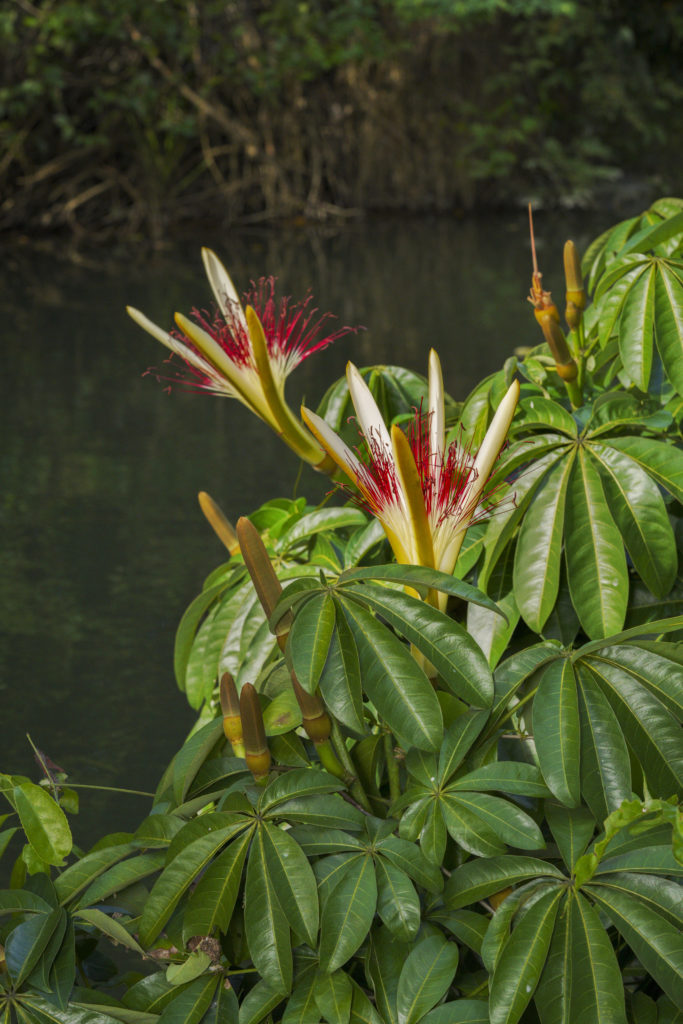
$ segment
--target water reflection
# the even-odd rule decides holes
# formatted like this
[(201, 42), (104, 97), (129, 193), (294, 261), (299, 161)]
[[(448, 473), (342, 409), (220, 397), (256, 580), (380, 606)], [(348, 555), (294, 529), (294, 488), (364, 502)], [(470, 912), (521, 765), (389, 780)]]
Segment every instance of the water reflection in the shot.
[[(296, 458), (237, 403), (179, 391), (169, 396), (142, 370), (163, 360), (163, 349), (125, 317), (125, 303), (138, 306), (159, 323), (170, 325), (173, 309), (187, 310), (210, 299), (199, 256), (200, 243), (212, 245), (223, 257), (239, 288), (264, 273), (275, 273), (286, 291), (300, 296), (311, 285), (320, 308), (334, 310), (344, 324), (365, 324), (367, 332), (347, 338), (303, 365), (287, 383), (290, 401), (315, 404), (351, 357), (356, 363), (400, 363), (424, 373), (430, 345), (439, 349), (447, 388), (460, 399), (517, 345), (537, 342), (533, 321), (523, 300), (528, 287), (529, 263), (524, 217), (461, 223), (444, 219), (359, 223), (324, 232), (241, 232), (189, 241), (152, 260), (113, 262), (97, 269), (61, 264), (46, 255), (12, 256), (0, 287), (5, 369), (0, 385), (2, 549), (0, 576), (0, 684), (3, 713), (3, 770), (36, 775), (25, 732), (77, 781), (149, 789), (193, 720), (172, 678), (172, 637), (181, 612), (223, 554), (198, 511), (195, 494), (206, 488), (233, 519), (272, 496), (292, 493), (299, 467)], [(131, 827), (143, 811), (140, 799), (83, 794), (78, 839), (85, 845), (102, 832)], [(567, 221), (538, 217), (539, 251), (547, 273), (544, 282), (561, 297), (561, 247), (571, 228)], [(306, 468), (298, 487), (314, 500), (323, 495), (326, 483)], [(573, 236), (579, 245), (587, 240), (573, 221)]]

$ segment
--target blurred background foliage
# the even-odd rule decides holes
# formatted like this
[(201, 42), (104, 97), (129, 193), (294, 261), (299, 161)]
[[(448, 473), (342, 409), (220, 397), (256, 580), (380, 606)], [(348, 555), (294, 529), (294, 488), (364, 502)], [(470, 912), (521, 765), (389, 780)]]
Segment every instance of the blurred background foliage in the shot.
[(663, 192), (676, 190), (683, 130), (683, 8), (677, 2), (616, 0), (182, 0), (5, 0), (0, 11), (0, 231), (71, 231), (104, 240), (116, 234), (161, 241), (170, 229), (189, 221), (219, 224), (304, 218), (311, 221), (370, 210), (459, 211), (504, 205), (514, 198), (588, 204), (645, 182)]

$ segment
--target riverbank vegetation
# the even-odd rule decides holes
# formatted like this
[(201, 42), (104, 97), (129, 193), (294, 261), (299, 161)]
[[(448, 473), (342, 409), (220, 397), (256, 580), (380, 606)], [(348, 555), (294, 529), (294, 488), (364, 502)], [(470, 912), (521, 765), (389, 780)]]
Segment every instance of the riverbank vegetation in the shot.
[(133, 0), (44, 0), (8, 0), (0, 13), (0, 231), (71, 231), (93, 240), (135, 235), (159, 243), (170, 229), (191, 221), (219, 223), (325, 218), (378, 210), (460, 211), (505, 204), (522, 195), (585, 204), (616, 182), (652, 181), (669, 188), (680, 166), (683, 16), (677, 5), (583, 0), (366, 0), (253, 3), (249, 0), (160, 0), (142, 5)]
[(509, 359), (459, 404), (449, 399), (433, 349), (426, 378), (392, 365), (349, 369), (300, 420), (284, 400), (285, 379), (298, 363), (331, 341), (338, 327), (305, 304), (274, 304), (267, 280), (240, 301), (218, 256), (203, 250), (215, 314), (177, 315), (173, 334), (131, 308), (132, 319), (175, 353), (162, 375), (243, 404), (303, 459), (340, 486), (338, 501), (274, 498), (233, 526), (206, 492), (199, 494), (202, 511), (227, 551), (179, 623), (175, 649), (175, 680), (198, 716), (192, 732), (166, 769), (136, 831), (109, 833), (86, 851), (74, 844), (69, 818), (78, 808), (78, 788), (57, 764), (36, 749), (41, 781), (0, 773), (0, 853), (14, 852), (9, 889), (0, 891), (0, 1015), (6, 1024), (273, 1024), (560, 1024), (676, 1024), (683, 1001), (680, 878), (683, 873), (681, 721), (683, 682), (680, 555), (683, 499), (683, 200), (667, 198), (594, 239), (581, 264), (572, 241), (564, 246), (566, 290), (562, 317), (535, 264), (530, 295), (540, 344)]

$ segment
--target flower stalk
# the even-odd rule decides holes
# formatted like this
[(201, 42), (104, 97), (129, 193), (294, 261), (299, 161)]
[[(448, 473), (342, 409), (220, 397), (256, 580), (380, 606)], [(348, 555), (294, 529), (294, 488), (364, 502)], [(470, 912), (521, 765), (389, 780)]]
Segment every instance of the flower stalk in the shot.
[[(559, 312), (549, 292), (542, 287), (542, 275), (538, 267), (531, 204), (529, 204), (529, 219), (532, 260), (532, 283), (528, 300), (533, 305), (535, 317), (541, 328), (546, 342), (552, 354), (556, 370), (565, 385), (572, 407), (577, 408), (583, 404), (582, 391), (579, 378), (579, 369), (560, 324)], [(575, 311), (579, 310), (580, 294), (582, 287), (578, 257), (573, 243), (568, 243), (569, 249), (565, 245), (565, 273), (567, 277), (567, 319), (571, 327), (570, 316), (575, 320)]]
[[(315, 746), (322, 765), (331, 774), (343, 781), (360, 802), (359, 792), (366, 799), (355, 776), (349, 774), (337, 758), (330, 739), (332, 728), (331, 720), (320, 697), (316, 694), (309, 694), (301, 685), (290, 667), (290, 675), (295, 696), (302, 715), (302, 727)], [(268, 619), (271, 619), (282, 589), (269, 556), (258, 531), (246, 517), (241, 517), (237, 524), (237, 533), (242, 554), (260, 602)], [(281, 650), (285, 651), (289, 630), (293, 621), (291, 612), (287, 612), (272, 628)]]

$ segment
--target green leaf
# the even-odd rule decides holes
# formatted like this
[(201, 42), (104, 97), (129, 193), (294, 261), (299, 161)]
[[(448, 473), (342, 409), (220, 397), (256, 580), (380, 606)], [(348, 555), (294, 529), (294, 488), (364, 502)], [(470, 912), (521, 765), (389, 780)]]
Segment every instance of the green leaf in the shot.
[(634, 897), (594, 882), (589, 887), (592, 895), (601, 906), (646, 969), (676, 1005), (683, 1005), (683, 945), (680, 928), (673, 925), (664, 917)]
[(495, 668), (500, 658), (505, 651), (521, 617), (512, 590), (498, 598), (498, 605), (507, 618), (507, 623), (484, 609), (469, 608), (467, 615), (467, 629), (486, 657), (491, 668)]
[(28, 841), (38, 856), (48, 864), (59, 865), (70, 852), (72, 847), (72, 838), (70, 829), (65, 813), (44, 788), (27, 781), (15, 787), (12, 794), (13, 800)]
[(343, 971), (337, 970), (330, 974), (320, 972), (316, 977), (314, 989), (314, 996), (317, 1007), (320, 1013), (329, 1024), (347, 1024), (350, 1018), (353, 993), (350, 979)]
[[(460, 790), (457, 794), (457, 803), (481, 819), (498, 836), (506, 843), (522, 849), (538, 849), (546, 846), (540, 830), (532, 818), (514, 804), (495, 796), (480, 792), (473, 794)], [(449, 792), (449, 797), (456, 795)]]
[(680, 723), (655, 696), (628, 673), (605, 661), (601, 662), (594, 656), (586, 661), (593, 675), (599, 682), (620, 723), (624, 736), (639, 759), (646, 776), (652, 795), (666, 798), (677, 791), (683, 783), (683, 750), (680, 740)]
[(649, 588), (656, 596), (663, 597), (668, 594), (675, 580), (678, 562), (674, 535), (662, 497), (654, 480), (627, 456), (610, 446), (590, 443), (590, 452), (596, 458), (601, 471), (605, 493), (611, 511), (636, 570)]
[(179, 805), (184, 800), (198, 771), (219, 739), (223, 736), (223, 730), (222, 719), (219, 717), (210, 721), (191, 736), (174, 758), (172, 774), (174, 798)]
[(666, 845), (655, 845), (620, 853), (616, 849), (614, 854), (608, 856), (601, 862), (596, 871), (596, 876), (606, 872), (621, 871), (628, 871), (683, 876), (683, 865), (676, 861), (673, 855), (671, 844)]
[(262, 838), (268, 872), (281, 906), (294, 933), (302, 941), (315, 948), (318, 929), (318, 898), (315, 878), (307, 858), (295, 840), (286, 832), (267, 822), (262, 827)]
[(94, 851), (86, 855), (63, 871), (55, 878), (54, 883), (58, 896), (62, 905), (68, 902), (80, 892), (90, 886), (95, 879), (131, 853), (137, 851), (134, 843), (130, 842), (111, 845)]
[(604, 637), (621, 629), (624, 621), (628, 597), (628, 577), (622, 540), (607, 505), (598, 473), (581, 448), (573, 469), (567, 495), (567, 525), (565, 543), (569, 586), (573, 602), (584, 630), (590, 638)]
[(220, 978), (209, 1010), (202, 1020), (202, 1024), (238, 1024), (239, 1012), (239, 1005), (235, 991), (228, 978)]
[(240, 1004), (239, 1017), (239, 1024), (260, 1024), (268, 1015), (283, 999), (283, 993), (274, 989), (265, 981), (261, 980), (250, 990)]
[(599, 661), (606, 660), (624, 669), (666, 706), (671, 713), (679, 717), (683, 717), (683, 663), (679, 659), (679, 645), (670, 644), (660, 640), (655, 642), (642, 641), (633, 645), (622, 644), (602, 647), (595, 657)]
[(498, 791), (506, 793), (537, 797), (547, 797), (549, 792), (539, 769), (534, 765), (521, 762), (502, 761), (486, 764), (452, 781), (448, 788), (451, 793), (461, 790), (468, 790), (477, 792)]
[[(185, 675), (196, 632), (200, 621), (213, 602), (229, 587), (229, 581), (223, 580), (197, 596), (186, 610), (182, 617), (178, 626), (175, 639), (174, 662), (175, 677), (180, 690), (185, 691)], [(246, 573), (246, 569), (242, 568), (241, 576)]]
[(105, 897), (115, 893), (119, 893), (127, 887), (147, 877), (164, 866), (165, 854), (162, 850), (154, 853), (142, 854), (123, 861), (115, 865), (95, 879), (88, 887), (77, 902), (77, 906), (88, 906), (99, 902)]
[(229, 601), (218, 601), (211, 607), (196, 633), (187, 663), (184, 681), (184, 690), (190, 707), (196, 710), (200, 708), (204, 702), (210, 699), (218, 672), (218, 661), (223, 641), (234, 613), (234, 602)]
[(352, 982), (353, 990), (353, 997), (350, 1022), (353, 1024), (384, 1024), (373, 1004), (365, 993), (356, 983)]
[(320, 692), (327, 707), (334, 716), (351, 731), (362, 734), (365, 729), (363, 714), (362, 684), (358, 654), (353, 636), (344, 616), (343, 611), (335, 600), (335, 628), (330, 639), (327, 657), (319, 682)]
[(141, 945), (146, 947), (150, 946), (180, 901), (194, 879), (220, 849), (235, 833), (235, 826), (228, 826), (208, 833), (190, 843), (170, 862), (153, 887), (147, 900), (141, 917), (139, 931)]
[(321, 531), (331, 531), (349, 527), (366, 526), (367, 518), (363, 511), (357, 508), (348, 506), (340, 508), (323, 508), (304, 514), (281, 534), (276, 545), (276, 550), (283, 553), (302, 541)]
[(321, 969), (332, 972), (343, 965), (357, 950), (365, 938), (371, 926), (377, 904), (377, 885), (372, 858), (365, 855), (353, 856), (348, 860), (335, 885), (323, 903), (321, 918), (321, 931), (319, 947)]
[(320, 1018), (320, 1012), (315, 1001), (315, 993), (316, 971), (314, 966), (307, 970), (298, 974), (292, 991), (282, 1017), (282, 1024), (319, 1024)]
[(511, 699), (531, 675), (546, 663), (554, 660), (561, 654), (557, 645), (553, 643), (543, 642), (514, 653), (510, 656), (495, 669), (494, 676), (495, 694), (491, 716), (492, 722), (496, 721), (500, 715), (506, 711)]
[[(434, 808), (434, 813), (438, 814), (439, 808), (448, 832), (458, 845), (473, 855), (483, 857), (496, 855), (504, 850), (504, 844), (496, 833), (487, 822), (458, 800), (456, 794), (444, 793)], [(442, 863), (443, 853), (436, 863)], [(421, 835), (421, 843), (424, 848), (424, 839)]]
[(567, 868), (572, 872), (577, 859), (583, 854), (594, 833), (596, 823), (592, 814), (585, 807), (569, 808), (547, 801), (545, 805), (545, 813), (547, 822)]
[(251, 829), (233, 841), (209, 866), (205, 871), (189, 899), (183, 922), (183, 932), (188, 938), (197, 935), (210, 935), (215, 927), (222, 933), (227, 932), (238, 896), (243, 867), (252, 834)]
[(285, 993), (291, 990), (293, 967), (289, 925), (270, 875), (266, 858), (264, 830), (262, 826), (256, 831), (247, 867), (245, 891), (244, 914), (246, 937), (252, 959), (260, 974), (272, 989)]
[(53, 909), (48, 902), (33, 892), (22, 889), (0, 890), (0, 915), (29, 912), (41, 914), (46, 913)]
[(552, 937), (555, 921), (563, 891), (554, 889), (540, 897), (513, 931), (500, 956), (490, 987), (490, 1012), (491, 1024), (516, 1024), (531, 998), (541, 976)]
[(482, 942), (481, 957), (488, 974), (493, 975), (502, 950), (509, 939), (513, 922), (519, 923), (527, 912), (542, 896), (553, 888), (557, 888), (555, 883), (542, 879), (535, 879), (516, 888), (512, 893), (504, 891), (496, 896), (496, 901), (500, 901), (492, 917)]
[(543, 479), (522, 522), (516, 546), (513, 577), (516, 603), (524, 619), (534, 632), (540, 633), (554, 605), (558, 595), (567, 486), (574, 461), (573, 449), (567, 457), (559, 461)]
[(498, 857), (470, 861), (455, 870), (446, 884), (444, 892), (444, 904), (451, 909), (457, 909), (477, 902), (495, 893), (529, 879), (549, 877), (562, 880), (565, 876), (553, 865), (540, 859), (515, 855), (506, 855)]
[(405, 646), (369, 613), (354, 602), (343, 600), (344, 613), (354, 636), (359, 655), (364, 689), (402, 746), (431, 750), (439, 750), (443, 729), (441, 711), (435, 692), (427, 677)]
[(307, 857), (324, 856), (328, 854), (340, 852), (356, 852), (364, 848), (357, 838), (345, 832), (335, 829), (324, 829), (302, 826), (291, 829), (289, 833), (305, 853)]
[(607, 699), (588, 673), (580, 668), (581, 726), (581, 787), (585, 800), (596, 818), (601, 822), (624, 801), (631, 798), (631, 773), (628, 752), (619, 723)]
[(636, 280), (626, 294), (621, 311), (618, 333), (620, 353), (624, 367), (629, 376), (642, 392), (647, 392), (652, 364), (654, 311), (655, 303), (655, 281), (657, 274), (656, 264), (652, 262)]
[(344, 563), (347, 568), (353, 567), (376, 546), (385, 540), (385, 535), (381, 523), (373, 517), (365, 527), (354, 532), (345, 548), (344, 557)]
[(429, 920), (437, 922), (453, 934), (459, 942), (469, 947), (480, 956), (482, 943), (489, 924), (489, 918), (483, 914), (463, 909), (455, 911), (448, 911), (441, 909), (430, 914)]
[(450, 986), (456, 971), (459, 957), (457, 944), (448, 941), (441, 935), (435, 935), (421, 941), (413, 948), (404, 965), (399, 978), (397, 992), (397, 1011), (399, 1024), (416, 1024), (443, 996)]
[[(134, 834), (133, 846), (147, 848), (168, 848), (174, 836), (178, 833), (185, 823), (181, 818), (173, 814), (152, 814), (143, 820)], [(64, 872), (56, 882), (61, 881), (68, 872)]]
[(609, 438), (610, 447), (622, 452), (632, 459), (660, 485), (675, 497), (679, 502), (683, 502), (683, 451), (668, 442), (643, 437), (628, 436)]
[(382, 920), (392, 933), (402, 940), (412, 940), (418, 932), (421, 920), (420, 902), (413, 885), (408, 876), (389, 861), (379, 857), (376, 861), (376, 874), (378, 891), (377, 912)]
[(654, 224), (648, 223), (634, 234), (630, 238), (622, 250), (622, 254), (634, 252), (647, 252), (683, 231), (683, 212), (665, 214), (666, 220), (657, 220)]
[(206, 953), (198, 949), (193, 952), (181, 963), (169, 965), (166, 972), (167, 978), (172, 985), (178, 987), (195, 980), (203, 974), (211, 963), (211, 957)]
[(164, 1008), (159, 1019), (159, 1024), (199, 1024), (210, 1005), (217, 985), (217, 979), (215, 975), (211, 974), (196, 979), (180, 991), (177, 997)]
[(443, 799), (430, 800), (419, 835), (420, 848), (426, 859), (433, 865), (438, 866), (443, 863), (447, 841), (447, 834), (445, 814), (443, 812), (445, 805)]
[(76, 972), (75, 930), (73, 922), (69, 917), (66, 923), (66, 927), (61, 946), (53, 962), (48, 979), (49, 989), (53, 994), (60, 1009), (65, 1009), (73, 988)]
[(439, 868), (430, 863), (414, 843), (391, 835), (376, 843), (376, 850), (389, 860), (396, 867), (403, 871), (413, 879), (417, 884), (431, 893), (440, 893), (443, 888), (443, 877)]
[(573, 666), (568, 659), (561, 659), (544, 668), (533, 704), (533, 736), (540, 767), (548, 787), (561, 803), (574, 808), (580, 801), (580, 725), (577, 689)]
[[(485, 541), (486, 554), (479, 575), (479, 583), (490, 591), (488, 584), (493, 570), (508, 545), (523, 518), (536, 491), (551, 470), (575, 446), (567, 444), (554, 450), (532, 462), (514, 479), (514, 489), (506, 487), (501, 494), (501, 499), (506, 497), (515, 499), (511, 502), (507, 502), (497, 513), (489, 519)], [(468, 618), (479, 610), (469, 607)], [(476, 617), (482, 617), (482, 613), (478, 613)]]
[(422, 1020), (422, 1024), (490, 1024), (490, 1020), (487, 1003), (479, 1000), (463, 999), (442, 1004), (429, 1012)]
[[(460, 765), (487, 721), (488, 715), (486, 711), (470, 711), (458, 717), (446, 731), (439, 756), (438, 769), (438, 778), (440, 783), (447, 782)], [(428, 777), (425, 781), (428, 787), (432, 780)]]
[(98, 909), (91, 908), (76, 911), (74, 916), (92, 925), (105, 935), (116, 944), (122, 945), (134, 952), (144, 955), (143, 949), (127, 930), (122, 923), (114, 919)]
[(303, 798), (293, 798), (279, 805), (277, 811), (277, 817), (293, 822), (327, 828), (358, 831), (364, 827), (364, 818), (363, 814), (336, 794), (330, 794), (323, 797), (310, 796)]
[(617, 326), (625, 300), (630, 290), (644, 272), (648, 262), (640, 257), (632, 257), (629, 261), (620, 264), (619, 268), (615, 268), (615, 273), (620, 272), (619, 277), (600, 302), (598, 309), (598, 334), (600, 347), (604, 349), (617, 330)]
[(367, 968), (374, 991), (376, 1003), (383, 1021), (387, 1024), (397, 1024), (396, 996), (400, 974), (411, 948), (411, 944), (400, 942), (387, 928), (374, 928), (371, 935)]
[[(35, 992), (28, 994), (21, 994), (21, 998), (14, 1003), (17, 1021), (21, 1024), (117, 1024), (116, 1018), (107, 1013), (102, 1012), (102, 1007), (96, 1012), (73, 1003), (65, 1009), (60, 1009), (51, 1001)], [(14, 1024), (15, 1018), (11, 1018), (11, 1024)], [(8, 1024), (10, 1024), (10, 1018), (6, 1018)]]
[(555, 932), (546, 963), (536, 994), (536, 1004), (543, 1024), (626, 1024), (623, 983), (620, 970), (613, 948), (596, 912), (582, 895), (570, 893), (557, 921)]
[(657, 877), (651, 874), (640, 874), (633, 872), (619, 871), (612, 874), (602, 873), (598, 876), (600, 884), (627, 895), (635, 896), (653, 911), (660, 914), (683, 931), (683, 904), (681, 887), (679, 883), (667, 878)]
[(577, 425), (572, 415), (568, 412), (557, 402), (539, 395), (533, 395), (535, 397), (523, 399), (518, 403), (518, 407), (514, 422), (514, 431), (524, 430), (530, 427), (538, 426), (555, 430), (574, 438), (577, 436)]
[(279, 692), (263, 711), (263, 719), (266, 736), (271, 737), (286, 734), (299, 727), (302, 721), (302, 714), (293, 689), (289, 688)]
[(344, 571), (339, 577), (336, 585), (340, 586), (363, 580), (376, 580), (396, 583), (411, 587), (426, 594), (430, 589), (435, 589), (466, 602), (482, 606), (496, 613), (500, 614), (496, 604), (479, 589), (453, 576), (434, 569), (421, 566), (390, 563), (390, 564), (356, 568)]
[(268, 784), (259, 801), (259, 811), (263, 814), (272, 814), (277, 807), (294, 797), (301, 799), (314, 795), (335, 793), (345, 789), (344, 784), (331, 776), (325, 771), (312, 767), (306, 768), (294, 769), (276, 777)]
[(667, 376), (679, 395), (683, 392), (683, 283), (669, 265), (664, 261), (658, 261), (655, 285), (655, 327), (657, 344)]
[(493, 682), (491, 672), (482, 651), (463, 627), (439, 610), (406, 594), (369, 585), (350, 589), (348, 593), (365, 604), (395, 628), (426, 657), (437, 670), (448, 687), (456, 696), (478, 707), (490, 707), (493, 695)]
[(291, 655), (294, 670), (301, 685), (308, 693), (314, 693), (318, 685), (328, 653), (328, 649), (335, 625), (335, 604), (330, 594), (326, 593), (319, 597), (315, 596), (309, 599), (298, 610), (288, 638), (288, 649)]
[(38, 963), (53, 935), (64, 919), (64, 911), (59, 908), (45, 914), (37, 914), (18, 924), (8, 935), (5, 944), (5, 956), (6, 966), (17, 989), (34, 969)]

